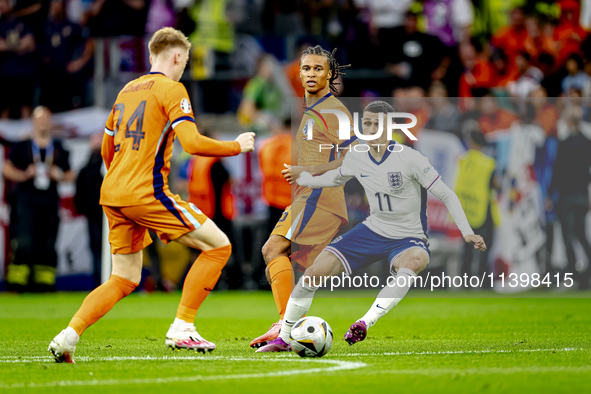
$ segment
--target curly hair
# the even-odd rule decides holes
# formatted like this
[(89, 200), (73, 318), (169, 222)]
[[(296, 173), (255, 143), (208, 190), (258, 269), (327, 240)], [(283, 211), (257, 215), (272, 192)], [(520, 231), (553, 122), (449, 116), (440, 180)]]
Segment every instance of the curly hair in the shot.
[(351, 66), (352, 65), (340, 65), (336, 60), (334, 56), (336, 52), (336, 47), (332, 52), (332, 53), (324, 49), (319, 45), (313, 47), (309, 47), (303, 51), (300, 60), (300, 67), (301, 65), (301, 58), (307, 55), (317, 55), (321, 56), (326, 57), (328, 62), (330, 71), (332, 71), (332, 74), (329, 80), (329, 85), (330, 89), (336, 93), (339, 93), (335, 85), (339, 83), (333, 82), (341, 75), (347, 75), (340, 71)]

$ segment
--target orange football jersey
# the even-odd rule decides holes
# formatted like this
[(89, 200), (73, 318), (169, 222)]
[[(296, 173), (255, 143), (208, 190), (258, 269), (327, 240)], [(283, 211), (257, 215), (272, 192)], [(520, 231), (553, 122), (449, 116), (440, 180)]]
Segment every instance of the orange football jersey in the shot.
[(128, 83), (119, 93), (106, 124), (103, 146), (103, 154), (108, 170), (102, 185), (100, 204), (117, 207), (140, 205), (158, 199), (168, 193), (167, 179), (170, 169), (170, 160), (172, 153), (174, 134), (174, 128), (184, 121), (195, 122), (188, 94), (182, 83), (171, 80), (162, 73), (150, 73)]
[[(351, 146), (357, 144), (356, 137), (351, 126), (349, 132), (350, 140), (339, 140), (339, 124), (337, 116), (333, 114), (321, 114), (322, 109), (340, 110), (349, 117), (349, 125), (353, 125), (353, 119), (349, 111), (340, 100), (329, 93), (325, 96), (306, 108), (296, 135), (297, 162), (299, 166), (313, 166), (335, 160), (345, 154)], [(305, 188), (296, 184), (294, 192), (295, 197), (293, 203), (304, 201), (317, 207), (334, 214), (347, 220), (347, 211), (344, 196), (344, 186), (332, 188), (314, 189)], [(307, 128), (310, 120), (313, 125), (312, 139), (308, 139), (309, 130)], [(339, 147), (338, 152), (335, 146)], [(331, 150), (329, 144), (333, 146)]]

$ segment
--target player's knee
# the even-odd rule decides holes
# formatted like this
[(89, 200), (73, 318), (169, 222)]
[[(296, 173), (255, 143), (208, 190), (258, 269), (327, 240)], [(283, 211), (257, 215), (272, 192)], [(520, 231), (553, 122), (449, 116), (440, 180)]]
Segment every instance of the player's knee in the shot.
[(261, 250), (262, 252), (263, 258), (266, 264), (268, 264), (274, 257), (275, 259), (275, 249), (273, 243), (271, 239), (269, 239), (263, 246)]
[(218, 257), (220, 261), (224, 261), (224, 265), (227, 262), (230, 257), (232, 253), (232, 247), (228, 240), (227, 244), (217, 248), (208, 251), (204, 251), (204, 253), (212, 254), (215, 252), (216, 257)]
[(326, 276), (331, 276), (335, 275), (334, 270), (329, 266), (331, 265), (321, 263), (317, 263), (306, 269), (303, 276), (309, 278), (316, 279), (317, 281)]
[(426, 268), (428, 261), (424, 261), (421, 259), (417, 257), (418, 258), (413, 258), (409, 259), (403, 263), (400, 267), (401, 268), (405, 268), (411, 270), (417, 274), (417, 275), (423, 270)]
[(214, 247), (217, 248), (223, 248), (228, 247), (231, 255), (231, 245), (230, 241), (228, 237), (225, 233), (220, 230), (218, 236), (216, 237), (216, 241)]
[(267, 241), (262, 248), (262, 252), (265, 263), (267, 264), (279, 256), (286, 255), (286, 253), (284, 245), (272, 236)]
[(267, 267), (266, 266), (265, 273), (266, 277), (269, 283), (273, 282), (272, 281), (269, 268)]

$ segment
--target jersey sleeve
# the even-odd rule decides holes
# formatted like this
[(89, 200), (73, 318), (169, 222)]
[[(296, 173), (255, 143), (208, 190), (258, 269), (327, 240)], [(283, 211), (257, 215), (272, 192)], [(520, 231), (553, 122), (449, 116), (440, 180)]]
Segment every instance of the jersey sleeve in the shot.
[(405, 147), (410, 173), (411, 177), (423, 187), (428, 190), (436, 181), (440, 179), (440, 175), (438, 173), (433, 167), (427, 158), (417, 151), (409, 147)]
[(220, 141), (201, 135), (198, 131), (195, 124), (190, 122), (180, 122), (174, 131), (180, 142), (184, 150), (189, 154), (210, 157), (219, 157), (234, 156), (241, 153), (241, 148), (239, 142), (235, 141)]
[(111, 162), (112, 162), (115, 152), (114, 140), (115, 130), (115, 126), (116, 128), (114, 117), (115, 109), (112, 109), (106, 122), (105, 127), (101, 149), (101, 155), (108, 171)]
[(194, 116), (192, 108), (187, 91), (182, 83), (175, 83), (169, 90), (166, 95), (163, 102), (164, 108), (173, 129), (177, 127), (180, 124), (186, 121), (195, 123)]
[(343, 160), (342, 164), (341, 165), (338, 170), (339, 170), (339, 174), (344, 177), (352, 177), (356, 176), (355, 165), (353, 157), (353, 155), (347, 155)]

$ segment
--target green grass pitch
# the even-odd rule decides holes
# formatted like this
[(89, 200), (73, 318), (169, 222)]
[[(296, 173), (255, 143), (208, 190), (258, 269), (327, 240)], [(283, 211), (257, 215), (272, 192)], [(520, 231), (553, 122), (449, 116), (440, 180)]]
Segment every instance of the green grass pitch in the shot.
[[(198, 314), (197, 330), (219, 347), (211, 354), (166, 350), (163, 340), (180, 298), (180, 294), (134, 294), (121, 302), (104, 318), (86, 332), (77, 348), (77, 365), (54, 364), (46, 350), (49, 342), (67, 323), (84, 298), (84, 294), (26, 295), (0, 295), (0, 390), (3, 394), (60, 392), (67, 393), (171, 393), (194, 392), (219, 394), (228, 392), (245, 393), (337, 392), (376, 393), (387, 392), (502, 392), (507, 393), (540, 392), (591, 392), (591, 298), (504, 298), (441, 298), (412, 296), (404, 300), (374, 327), (365, 341), (350, 347), (342, 339), (350, 324), (363, 315), (372, 302), (372, 298), (316, 298), (309, 314), (325, 318), (333, 328), (335, 343), (330, 353), (321, 359), (302, 359), (293, 354), (256, 354), (248, 346), (250, 339), (263, 333), (274, 320), (276, 313), (271, 293), (215, 292), (207, 299)], [(581, 296), (581, 293), (568, 293), (569, 297)]]

